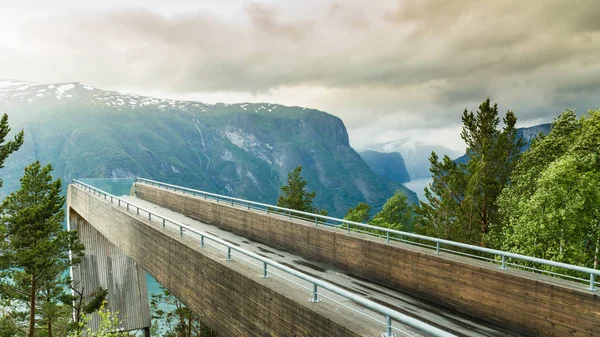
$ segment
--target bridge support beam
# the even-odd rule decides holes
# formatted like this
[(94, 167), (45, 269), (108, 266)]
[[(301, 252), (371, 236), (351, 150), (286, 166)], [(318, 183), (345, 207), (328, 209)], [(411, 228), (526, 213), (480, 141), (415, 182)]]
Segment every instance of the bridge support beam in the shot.
[[(122, 328), (126, 331), (145, 330), (149, 337), (149, 328), (151, 324), (147, 284), (145, 271), (140, 267), (120, 249), (111, 243), (87, 221), (69, 207), (68, 224), (70, 229), (77, 230), (80, 241), (85, 245), (85, 254), (80, 265), (72, 269), (72, 275), (75, 287), (83, 293), (85, 299), (101, 288), (108, 290), (107, 307), (111, 312), (118, 312)], [(93, 332), (98, 329), (99, 318), (97, 314), (93, 314), (90, 323)]]

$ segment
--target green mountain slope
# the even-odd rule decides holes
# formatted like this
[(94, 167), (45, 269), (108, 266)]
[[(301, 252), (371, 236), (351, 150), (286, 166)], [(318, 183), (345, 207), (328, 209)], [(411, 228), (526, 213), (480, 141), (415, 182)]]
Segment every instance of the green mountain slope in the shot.
[(347, 132), (340, 119), (321, 111), (270, 104), (224, 104), (208, 105), (197, 102), (165, 100), (106, 91), (76, 83), (40, 85), (15, 81), (0, 82), (0, 111), (8, 112), (13, 130), (25, 128), (26, 140), (21, 150), (12, 156), (1, 173), (6, 183), (1, 194), (16, 188), (24, 166), (36, 159), (53, 164), (58, 175), (67, 182), (74, 178), (95, 177), (132, 177), (139, 176), (262, 202), (275, 203), (281, 186), (285, 181), (289, 171), (298, 165), (304, 166), (303, 175), (308, 182), (308, 188), (317, 191), (316, 206), (330, 210), (331, 214), (340, 216), (357, 203), (363, 201), (373, 205), (377, 210), (396, 189), (403, 189), (412, 201), (416, 201), (416, 195), (399, 184), (373, 173), (362, 159), (349, 145)]

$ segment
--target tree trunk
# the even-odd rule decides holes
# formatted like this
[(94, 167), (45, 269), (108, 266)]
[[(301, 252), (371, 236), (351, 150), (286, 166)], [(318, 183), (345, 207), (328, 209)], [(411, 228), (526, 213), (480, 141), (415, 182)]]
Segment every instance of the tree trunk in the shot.
[(481, 221), (481, 241), (480, 243), (481, 247), (485, 247), (485, 234), (487, 234), (488, 228), (487, 212), (484, 210), (482, 210), (481, 213), (482, 220)]
[(36, 283), (35, 276), (33, 273), (31, 276), (31, 284), (30, 301), (30, 305), (29, 326), (28, 337), (34, 337), (35, 333), (34, 328), (35, 330), (35, 320), (36, 290)]
[[(47, 320), (47, 325), (48, 337), (52, 337), (52, 322), (53, 316), (52, 318), (53, 313), (52, 312), (48, 315)], [(51, 294), (50, 293), (50, 289), (49, 286), (46, 290), (46, 299), (47, 303), (51, 303), (50, 298)]]
[(191, 337), (192, 325), (192, 314), (191, 310), (188, 309), (188, 328), (187, 337)]
[(600, 247), (600, 237), (597, 241), (596, 246), (594, 260), (593, 268), (596, 269), (598, 268), (599, 259)]

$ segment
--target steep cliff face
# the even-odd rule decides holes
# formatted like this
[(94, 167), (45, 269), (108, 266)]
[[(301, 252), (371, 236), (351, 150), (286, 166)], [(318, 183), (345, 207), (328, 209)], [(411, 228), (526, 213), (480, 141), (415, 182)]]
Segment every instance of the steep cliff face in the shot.
[(280, 186), (286, 181), (288, 172), (298, 165), (304, 166), (303, 175), (308, 182), (308, 188), (317, 191), (316, 206), (328, 209), (333, 215), (342, 215), (357, 203), (363, 201), (379, 208), (396, 189), (403, 189), (412, 201), (416, 201), (416, 196), (401, 185), (373, 173), (362, 159), (349, 145), (348, 136), (343, 123), (339, 118), (317, 110), (270, 104), (223, 104), (209, 105), (198, 102), (165, 100), (102, 90), (77, 83), (41, 85), (14, 81), (0, 82), (0, 109), (8, 113), (13, 130), (25, 129), (26, 141), (21, 150), (9, 158), (2, 172), (5, 183), (2, 195), (17, 187), (24, 166), (36, 159), (53, 164), (57, 174), (67, 183), (73, 178), (92, 177), (147, 177), (167, 182), (268, 203), (276, 202)]
[(410, 181), (410, 177), (401, 154), (397, 152), (385, 153), (369, 150), (358, 153), (372, 170), (372, 171), (393, 181), (400, 183), (404, 183)]
[(541, 134), (548, 135), (551, 129), (552, 125), (551, 123), (545, 123), (547, 124), (542, 124), (530, 127), (517, 129), (517, 137), (521, 138), (525, 143), (523, 147), (522, 146), (522, 151), (529, 149), (533, 140)]

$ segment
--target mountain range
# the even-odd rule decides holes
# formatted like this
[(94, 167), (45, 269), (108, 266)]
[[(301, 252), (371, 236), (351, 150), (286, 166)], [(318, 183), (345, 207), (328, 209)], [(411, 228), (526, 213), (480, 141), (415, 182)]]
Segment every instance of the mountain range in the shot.
[[(521, 148), (521, 153), (529, 149), (533, 140), (541, 134), (546, 135), (550, 132), (552, 125), (551, 123), (542, 124), (529, 127), (517, 128), (516, 137), (523, 140), (523, 145)], [(461, 163), (465, 163), (468, 159), (468, 154), (463, 154), (463, 155), (455, 159), (455, 161)]]
[(308, 189), (317, 191), (315, 206), (329, 210), (330, 214), (340, 216), (359, 202), (368, 202), (376, 211), (398, 189), (402, 189), (413, 202), (417, 202), (416, 195), (401, 184), (374, 173), (349, 144), (346, 128), (339, 118), (318, 110), (264, 103), (206, 104), (199, 102), (162, 99), (103, 90), (79, 83), (41, 84), (10, 80), (0, 82), (0, 111), (7, 113), (13, 131), (25, 129), (25, 142), (21, 149), (10, 157), (1, 172), (4, 182), (0, 197), (17, 188), (24, 166), (35, 160), (54, 165), (55, 176), (60, 176), (65, 184), (74, 178), (129, 178), (140, 176), (180, 185), (267, 203), (275, 203), (281, 186), (286, 182), (288, 171), (301, 164)]
[(414, 180), (422, 178), (429, 178), (430, 174), (429, 169), (430, 165), (429, 158), (432, 152), (436, 152), (439, 156), (447, 155), (452, 158), (455, 158), (463, 154), (462, 153), (439, 145), (433, 145), (409, 139), (400, 139), (381, 143), (371, 144), (368, 147), (369, 150), (383, 153), (400, 153), (405, 165), (410, 180)]

